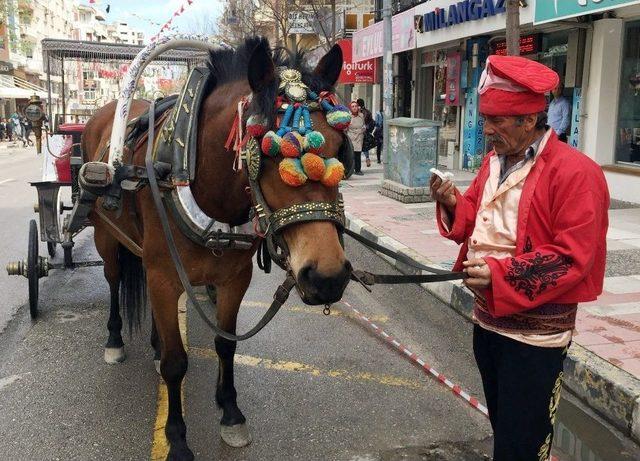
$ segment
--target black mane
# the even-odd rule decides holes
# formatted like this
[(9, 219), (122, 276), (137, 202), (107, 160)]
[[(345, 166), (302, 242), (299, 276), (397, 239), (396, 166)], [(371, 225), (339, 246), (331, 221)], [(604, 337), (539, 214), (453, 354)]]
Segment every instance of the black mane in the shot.
[[(250, 37), (245, 39), (244, 43), (234, 49), (228, 48), (211, 51), (207, 65), (210, 70), (211, 74), (205, 94), (206, 98), (217, 86), (227, 83), (246, 80), (250, 58), (254, 50), (260, 46), (271, 50), (271, 55), (276, 68), (292, 68), (301, 71), (303, 81), (310, 89), (317, 93), (324, 91), (333, 91), (332, 86), (310, 70), (305, 63), (305, 55), (304, 51), (293, 52), (285, 48), (279, 47), (274, 49), (270, 49), (269, 40), (263, 37)], [(275, 92), (280, 82), (276, 81), (272, 91), (267, 91), (255, 98), (252, 104), (254, 112), (261, 113), (271, 118), (275, 100)]]

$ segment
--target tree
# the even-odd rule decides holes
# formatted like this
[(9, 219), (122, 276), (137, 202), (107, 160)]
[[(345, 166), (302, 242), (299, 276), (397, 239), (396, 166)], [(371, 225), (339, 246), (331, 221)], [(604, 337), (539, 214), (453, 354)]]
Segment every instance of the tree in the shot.
[(506, 33), (507, 55), (514, 56), (518, 56), (520, 52), (520, 21), (519, 16), (520, 0), (506, 0), (506, 12), (507, 16), (506, 21)]

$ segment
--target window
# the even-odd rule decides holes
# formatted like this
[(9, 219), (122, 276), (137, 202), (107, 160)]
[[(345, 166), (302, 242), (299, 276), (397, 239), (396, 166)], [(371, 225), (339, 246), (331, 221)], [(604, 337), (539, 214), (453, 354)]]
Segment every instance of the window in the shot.
[(95, 100), (96, 98), (96, 94), (95, 90), (90, 90), (92, 91), (84, 91), (84, 100)]
[(625, 30), (624, 47), (622, 58), (618, 118), (618, 129), (616, 139), (615, 159), (617, 163), (636, 166), (640, 167), (640, 48), (638, 44), (640, 40), (640, 21), (635, 21), (627, 24)]

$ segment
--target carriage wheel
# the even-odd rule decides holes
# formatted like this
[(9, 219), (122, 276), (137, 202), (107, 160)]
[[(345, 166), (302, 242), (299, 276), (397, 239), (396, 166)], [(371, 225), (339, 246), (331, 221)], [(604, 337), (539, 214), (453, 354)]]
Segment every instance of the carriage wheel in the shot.
[(39, 242), (36, 220), (31, 220), (29, 224), (29, 231), (27, 269), (27, 274), (29, 293), (29, 298), (30, 314), (32, 319), (36, 318), (38, 314), (39, 270), (39, 259), (38, 250)]
[(52, 258), (54, 257), (56, 253), (56, 249), (57, 245), (56, 242), (47, 242), (47, 248), (49, 256)]

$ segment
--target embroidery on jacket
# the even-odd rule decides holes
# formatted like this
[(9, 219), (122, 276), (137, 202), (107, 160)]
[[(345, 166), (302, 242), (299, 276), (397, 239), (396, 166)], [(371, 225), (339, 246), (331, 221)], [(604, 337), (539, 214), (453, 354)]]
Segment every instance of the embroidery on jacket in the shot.
[(536, 252), (534, 258), (522, 258), (522, 261), (512, 257), (507, 266), (507, 271), (505, 279), (518, 292), (522, 291), (531, 302), (550, 286), (555, 287), (559, 278), (567, 274), (570, 268), (573, 264), (573, 259), (567, 256), (549, 254), (544, 256), (540, 253)]
[(532, 251), (533, 249), (533, 247), (531, 239), (528, 235), (526, 238), (525, 244), (523, 248), (523, 253), (528, 253)]

